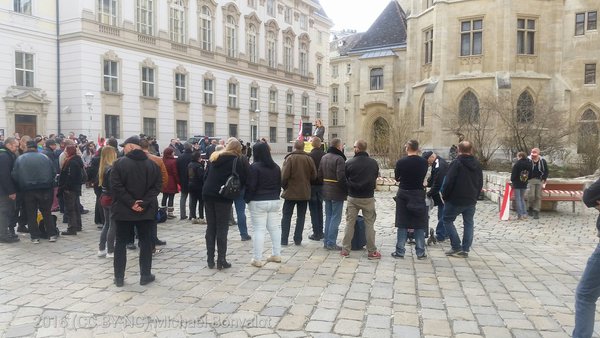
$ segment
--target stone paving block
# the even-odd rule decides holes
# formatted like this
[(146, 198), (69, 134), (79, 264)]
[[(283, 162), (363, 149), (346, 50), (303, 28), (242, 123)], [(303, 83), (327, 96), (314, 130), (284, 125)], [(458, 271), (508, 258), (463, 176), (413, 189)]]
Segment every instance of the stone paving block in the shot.
[(413, 326), (394, 325), (393, 328), (393, 335), (394, 337), (405, 338), (419, 338), (421, 337), (421, 333), (419, 327)]
[(533, 330), (534, 328), (533, 324), (528, 320), (524, 319), (517, 319), (505, 318), (504, 321), (506, 325), (507, 328), (512, 329), (518, 329)]
[(306, 330), (310, 332), (331, 332), (332, 329), (334, 324), (333, 322), (310, 320), (306, 326)]
[(364, 319), (365, 311), (363, 310), (357, 310), (345, 308), (342, 308), (339, 313), (337, 317), (339, 318), (355, 320), (361, 321)]
[(475, 319), (474, 315), (468, 307), (466, 308), (448, 307), (447, 310), (448, 314), (448, 318), (452, 320), (467, 320), (471, 321)]
[(476, 317), (477, 320), (481, 326), (488, 326), (503, 327), (506, 325), (505, 324), (503, 320), (499, 315), (485, 314), (477, 314)]
[(487, 327), (485, 326), (481, 328), (485, 337), (502, 338), (512, 338), (512, 335), (509, 329), (501, 327)]
[(307, 316), (295, 315), (288, 315), (283, 316), (277, 327), (278, 330), (286, 330), (290, 331), (303, 330), (308, 320)]
[(452, 326), (453, 331), (455, 334), (464, 333), (475, 334), (479, 334), (480, 332), (477, 322), (473, 321), (454, 320)]
[(515, 338), (541, 338), (541, 336), (537, 331), (533, 330), (511, 329), (513, 330), (511, 330)]
[(317, 308), (314, 312), (310, 318), (312, 322), (313, 320), (320, 321), (331, 321), (331, 322), (335, 321), (338, 314), (338, 310), (330, 309), (325, 309)]
[(34, 335), (36, 331), (36, 325), (33, 323), (30, 323), (26, 324), (22, 324), (10, 326), (7, 330), (4, 335), (5, 338), (28, 337), (30, 337)]
[(427, 319), (423, 319), (423, 335), (436, 335), (444, 337), (450, 337), (452, 333), (448, 321), (444, 320)]
[(391, 322), (391, 317), (389, 316), (377, 315), (367, 315), (366, 322), (365, 326), (368, 328), (380, 328), (385, 329), (390, 328)]
[(565, 333), (567, 332), (559, 332), (545, 331), (541, 331), (540, 334), (543, 338), (570, 338), (571, 336), (572, 335)]
[(533, 324), (537, 330), (542, 331), (555, 331), (560, 330), (560, 326), (552, 319), (547, 317), (537, 316), (529, 316), (528, 318)]
[(363, 323), (362, 321), (350, 320), (344, 319), (340, 319), (342, 320), (337, 321), (333, 330), (334, 333), (343, 335), (354, 336), (360, 336)]

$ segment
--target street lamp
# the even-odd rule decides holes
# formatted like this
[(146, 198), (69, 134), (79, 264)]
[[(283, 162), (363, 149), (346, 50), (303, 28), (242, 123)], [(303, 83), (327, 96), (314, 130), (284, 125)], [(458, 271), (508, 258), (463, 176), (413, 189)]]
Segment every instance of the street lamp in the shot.
[(88, 126), (88, 137), (92, 138), (91, 133), (91, 127), (93, 118), (92, 117), (93, 110), (92, 105), (94, 97), (94, 94), (90, 92), (88, 92), (85, 94), (85, 98), (88, 109), (88, 111), (90, 119)]

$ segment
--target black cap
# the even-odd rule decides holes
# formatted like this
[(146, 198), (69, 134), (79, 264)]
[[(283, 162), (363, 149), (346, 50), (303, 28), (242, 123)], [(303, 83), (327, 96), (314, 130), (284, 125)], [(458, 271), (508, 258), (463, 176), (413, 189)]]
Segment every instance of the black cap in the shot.
[(422, 153), (422, 157), (427, 160), (429, 159), (429, 157), (434, 153), (431, 151), (426, 151)]
[(135, 135), (128, 138), (121, 144), (119, 146), (123, 147), (127, 144), (135, 144), (139, 146), (140, 146), (140, 137), (136, 135)]
[(51, 145), (55, 145), (57, 144), (55, 140), (51, 139), (50, 139), (46, 141), (45, 145), (46, 147), (50, 147)]
[(37, 148), (37, 143), (33, 140), (31, 140), (26, 142), (26, 146), (28, 149), (33, 148)]

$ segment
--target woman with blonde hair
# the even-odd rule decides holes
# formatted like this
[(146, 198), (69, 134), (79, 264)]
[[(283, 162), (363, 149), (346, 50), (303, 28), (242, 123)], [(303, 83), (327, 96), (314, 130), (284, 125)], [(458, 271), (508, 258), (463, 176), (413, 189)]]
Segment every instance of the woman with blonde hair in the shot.
[(205, 209), (207, 225), (206, 233), (207, 259), (208, 268), (215, 268), (215, 245), (217, 249), (217, 268), (220, 270), (226, 268), (230, 268), (231, 264), (226, 261), (228, 226), (229, 217), (223, 217), (223, 215), (230, 215), (232, 210), (232, 204), (233, 200), (223, 197), (219, 192), (233, 171), (235, 162), (235, 170), (239, 176), (243, 186), (246, 180), (246, 171), (242, 169), (242, 163), (240, 160), (242, 147), (239, 141), (233, 138), (228, 141), (224, 150), (211, 154), (205, 175), (205, 181), (203, 187), (202, 194), (205, 205)]
[(114, 257), (114, 251), (116, 235), (116, 226), (112, 221), (112, 214), (111, 210), (112, 200), (112, 194), (110, 186), (110, 174), (113, 164), (117, 159), (117, 152), (115, 148), (107, 145), (102, 148), (101, 153), (98, 176), (98, 184), (102, 189), (102, 193), (100, 199), (100, 203), (104, 213), (104, 224), (101, 232), (98, 253), (98, 257), (105, 257), (110, 258)]

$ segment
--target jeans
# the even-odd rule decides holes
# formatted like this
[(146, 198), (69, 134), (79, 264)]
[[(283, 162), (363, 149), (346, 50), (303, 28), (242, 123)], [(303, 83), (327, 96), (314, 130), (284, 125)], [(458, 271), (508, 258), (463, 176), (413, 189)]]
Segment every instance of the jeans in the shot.
[(344, 250), (350, 252), (351, 248), (351, 243), (354, 234), (356, 221), (359, 211), (361, 211), (364, 218), (367, 244), (367, 249), (370, 254), (378, 250), (375, 244), (375, 235), (374, 224), (376, 220), (375, 198), (355, 198), (349, 196), (347, 200), (346, 217), (346, 221), (347, 221), (345, 233), (342, 243)]
[[(418, 257), (421, 257), (425, 255), (425, 229), (420, 228), (418, 229), (414, 229), (415, 246), (415, 250)], [(408, 235), (408, 228), (397, 228), (397, 234), (396, 253), (400, 254), (401, 256), (405, 256), (405, 246)]]
[(182, 188), (180, 196), (180, 218), (187, 218), (187, 212), (186, 208), (188, 195), (188, 191), (184, 191)]
[(439, 204), (437, 207), (437, 216), (438, 222), (436, 228), (436, 238), (438, 241), (442, 241), (446, 239), (448, 236), (443, 220), (444, 210), (444, 204)]
[(526, 188), (524, 189), (514, 189), (515, 199), (516, 205), (516, 209), (518, 216), (523, 216), (527, 215), (527, 212), (525, 204), (525, 195), (527, 190)]
[(592, 337), (594, 327), (596, 306), (596, 302), (600, 296), (600, 244), (598, 244), (595, 250), (589, 258), (585, 269), (576, 290), (575, 299), (575, 326), (573, 332), (573, 338), (588, 338)]
[(140, 249), (139, 256), (140, 276), (148, 276), (151, 274), (152, 258), (152, 250), (150, 237), (153, 220), (127, 221), (123, 221), (115, 220), (116, 230), (116, 242), (114, 254), (114, 272), (115, 278), (124, 278), (125, 271), (126, 267), (127, 257), (126, 243), (130, 240), (130, 235), (134, 227), (137, 231), (138, 237), (138, 245)]
[(15, 201), (11, 199), (7, 196), (0, 196), (0, 239), (8, 239), (10, 234), (9, 227), (14, 217), (15, 209)]
[(339, 227), (341, 220), (343, 209), (344, 201), (325, 200), (325, 213), (326, 217), (325, 221), (324, 240), (324, 246), (335, 246), (337, 241)]
[[(475, 204), (466, 206), (453, 205), (450, 201), (446, 201), (444, 209), (444, 225), (451, 241), (451, 246), (453, 250), (461, 250), (468, 253), (472, 244), (474, 231), (474, 216), (476, 208)], [(458, 215), (462, 214), (464, 228), (463, 233), (462, 244), (456, 229), (454, 225), (454, 221)]]
[(253, 255), (254, 259), (259, 261), (262, 260), (262, 256), (264, 247), (265, 230), (269, 231), (272, 243), (272, 256), (281, 256), (281, 225), (278, 218), (280, 205), (281, 204), (279, 200), (267, 200), (265, 201), (251, 201), (248, 206), (249, 206), (250, 213), (253, 226)]
[(311, 185), (311, 199), (309, 202), (309, 207), (312, 226), (313, 230), (313, 234), (319, 236), (323, 236), (324, 227), (323, 214), (323, 204), (322, 189), (322, 185)]
[(218, 260), (221, 261), (226, 261), (227, 243), (227, 237), (229, 226), (229, 218), (225, 215), (230, 215), (232, 208), (231, 202), (224, 202), (208, 199), (210, 200), (205, 200), (205, 208), (207, 225), (205, 239), (206, 239), (207, 255), (207, 260), (210, 262), (214, 262), (215, 252), (215, 243), (217, 248)]
[(105, 221), (101, 232), (99, 246), (100, 251), (107, 249), (108, 253), (113, 253), (115, 249), (116, 226), (112, 220), (112, 216), (111, 207), (103, 207), (104, 217)]
[(248, 233), (246, 217), (245, 213), (246, 205), (244, 198), (245, 189), (242, 189), (240, 196), (236, 199), (234, 201), (235, 208), (238, 228), (242, 239), (247, 237)]
[(291, 226), (291, 220), (293, 213), (294, 206), (297, 206), (297, 214), (296, 225), (293, 238), (295, 243), (299, 244), (302, 240), (302, 235), (304, 227), (306, 210), (308, 201), (285, 200), (283, 205), (282, 212), (282, 218), (281, 223), (282, 227), (281, 244), (286, 245), (288, 244), (289, 234)]
[[(189, 193), (190, 197), (189, 207), (190, 211), (190, 219), (201, 218), (199, 219), (204, 219), (204, 202), (202, 198), (202, 193), (200, 192), (191, 192)], [(198, 214), (196, 214), (196, 207), (198, 210)]]
[(529, 189), (528, 200), (528, 204), (529, 208), (539, 212), (541, 208), (541, 204), (542, 182), (540, 179), (529, 179), (528, 182)]
[(81, 215), (81, 211), (78, 204), (78, 193), (74, 191), (65, 190), (63, 193), (65, 204), (65, 215), (68, 216), (68, 223), (67, 232), (74, 232), (81, 231), (82, 227)]
[(46, 225), (46, 233), (50, 236), (57, 236), (56, 227), (51, 212), (51, 208), (53, 199), (52, 195), (53, 189), (49, 189), (35, 190), (23, 192), (23, 197), (25, 208), (25, 212), (27, 216), (27, 221), (29, 228), (31, 239), (40, 239), (41, 233), (37, 221), (37, 214), (38, 208), (41, 213)]

